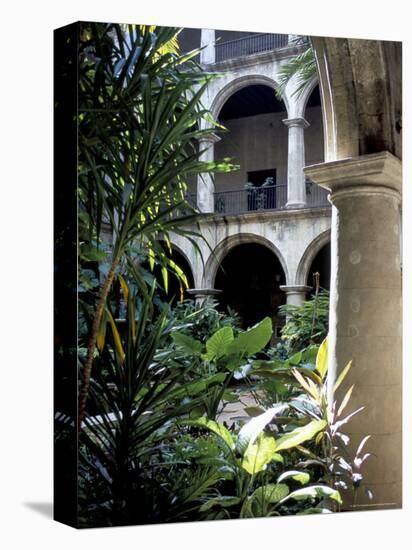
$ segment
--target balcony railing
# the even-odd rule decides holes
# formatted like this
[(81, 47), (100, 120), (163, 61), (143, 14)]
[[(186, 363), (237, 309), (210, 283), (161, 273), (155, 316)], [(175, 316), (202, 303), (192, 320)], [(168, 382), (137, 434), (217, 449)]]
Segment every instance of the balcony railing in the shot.
[(287, 201), (287, 185), (275, 185), (277, 186), (257, 187), (259, 188), (233, 190), (218, 192), (214, 192), (215, 213), (228, 214), (235, 214), (265, 210), (274, 210), (284, 208)]
[[(287, 198), (287, 184), (279, 184), (274, 186), (251, 188), (247, 188), (216, 192), (214, 194), (214, 213), (226, 215), (269, 210), (277, 210), (286, 208)], [(306, 208), (331, 206), (328, 200), (328, 191), (308, 181), (306, 183)], [(193, 207), (197, 208), (197, 198), (195, 193), (187, 193), (186, 199)]]
[(216, 62), (228, 60), (263, 52), (270, 51), (287, 46), (288, 44), (288, 35), (282, 34), (277, 34), (261, 33), (242, 38), (225, 42), (217, 42), (215, 48)]

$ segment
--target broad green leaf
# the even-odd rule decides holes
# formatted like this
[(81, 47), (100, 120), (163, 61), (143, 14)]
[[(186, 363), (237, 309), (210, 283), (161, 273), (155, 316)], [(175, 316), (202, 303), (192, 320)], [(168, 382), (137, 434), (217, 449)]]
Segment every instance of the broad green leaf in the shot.
[(316, 498), (329, 498), (335, 501), (342, 505), (342, 500), (339, 491), (335, 490), (330, 487), (322, 485), (314, 485), (296, 490), (289, 494), (286, 498), (281, 501), (281, 505), (282, 504), (290, 499), (300, 501), (309, 499), (312, 500)]
[(302, 352), (298, 352), (289, 358), (287, 362), (295, 366), (299, 365), (301, 363), (302, 359)]
[(245, 332), (239, 334), (227, 348), (227, 353), (245, 353), (249, 355), (252, 355), (262, 350), (266, 344), (270, 341), (273, 332), (272, 321), (268, 316), (259, 323)]
[(229, 345), (234, 339), (232, 327), (223, 327), (216, 332), (208, 339), (206, 343), (206, 347), (207, 351), (206, 356), (209, 361), (212, 361), (213, 359), (217, 359), (225, 355), (227, 349)]
[(278, 484), (279, 483), (287, 479), (292, 479), (299, 482), (303, 485), (307, 484), (310, 480), (310, 475), (306, 472), (299, 471), (295, 470), (289, 470), (291, 471), (284, 472), (277, 480)]
[(309, 347), (302, 351), (302, 362), (307, 363), (314, 364), (315, 366), (316, 361), (316, 357), (320, 346), (314, 345), (309, 346)]
[(253, 418), (246, 424), (242, 427), (237, 437), (236, 448), (242, 456), (246, 451), (249, 445), (253, 444), (266, 425), (272, 420), (274, 416), (281, 413), (287, 408), (287, 404), (280, 404)]
[(230, 507), (238, 504), (242, 501), (239, 497), (225, 496), (214, 498), (209, 500), (200, 507), (198, 511), (203, 512), (207, 511), (215, 507)]
[(243, 456), (243, 459), (241, 463), (242, 468), (250, 474), (254, 475), (259, 472), (265, 470), (268, 463), (273, 459), (276, 452), (276, 444), (274, 438), (265, 434), (261, 434), (255, 443), (249, 445)]
[(306, 441), (311, 439), (327, 425), (326, 420), (315, 420), (302, 427), (297, 428), (281, 437), (276, 440), (276, 451), (278, 452), (282, 450), (293, 448), (301, 444)]
[(261, 502), (266, 502), (272, 504), (278, 503), (289, 494), (289, 487), (285, 484), (277, 483), (275, 484), (270, 484), (264, 485), (256, 489), (249, 499), (252, 501), (256, 499)]
[(327, 374), (328, 366), (328, 337), (326, 337), (321, 344), (318, 352), (316, 358), (316, 369), (320, 375), (323, 380)]
[(203, 344), (199, 341), (187, 335), (176, 331), (171, 334), (172, 338), (176, 345), (180, 346), (187, 351), (196, 355), (201, 355), (203, 348)]
[(186, 422), (185, 424), (195, 426), (202, 427), (214, 433), (220, 437), (232, 451), (235, 446), (232, 435), (231, 434), (224, 425), (215, 421), (207, 419), (206, 417), (201, 417), (201, 418), (194, 420)]

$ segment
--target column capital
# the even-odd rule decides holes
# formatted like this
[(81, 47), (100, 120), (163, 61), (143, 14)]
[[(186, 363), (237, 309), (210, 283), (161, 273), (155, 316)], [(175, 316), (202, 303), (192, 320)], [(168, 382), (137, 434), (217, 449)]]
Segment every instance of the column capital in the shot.
[(279, 288), (284, 292), (287, 294), (301, 294), (309, 292), (313, 287), (305, 285), (280, 285)]
[(288, 128), (292, 127), (296, 127), (305, 129), (309, 127), (311, 125), (310, 124), (305, 118), (301, 117), (298, 117), (294, 118), (282, 119), (283, 124), (287, 126)]
[(187, 289), (187, 293), (197, 298), (205, 298), (211, 296), (216, 296), (222, 293), (222, 290), (211, 288), (190, 288), (192, 289)]
[(221, 137), (216, 134), (212, 132), (208, 133), (205, 133), (205, 134), (198, 137), (197, 139), (200, 144), (204, 143), (207, 144), (214, 144), (221, 140)]
[(402, 165), (400, 159), (387, 151), (366, 155), (309, 166), (304, 169), (305, 175), (313, 181), (330, 192), (332, 201), (337, 198), (351, 196), (355, 193), (362, 194), (366, 193), (389, 194), (400, 200), (402, 183)]

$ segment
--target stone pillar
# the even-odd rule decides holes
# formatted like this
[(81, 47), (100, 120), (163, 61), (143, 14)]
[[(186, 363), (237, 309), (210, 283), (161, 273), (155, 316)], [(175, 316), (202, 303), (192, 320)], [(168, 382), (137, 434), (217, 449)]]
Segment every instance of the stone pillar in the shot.
[(211, 29), (201, 29), (201, 48), (203, 48), (200, 53), (200, 63), (205, 64), (211, 64), (215, 62), (215, 30)]
[(355, 384), (351, 399), (343, 414), (348, 414), (362, 406), (366, 408), (344, 425), (344, 430), (351, 438), (351, 450), (355, 449), (364, 436), (371, 435), (364, 450), (372, 454), (362, 468), (365, 486), (370, 488), (374, 496), (369, 502), (361, 486), (357, 496), (356, 509), (400, 507), (402, 502), (402, 423), (401, 308), (400, 233), (401, 161), (387, 151), (323, 164), (304, 170), (311, 179), (329, 191), (332, 204), (331, 279), (330, 320), (329, 393), (337, 376), (349, 361), (353, 360), (353, 366), (337, 395), (338, 403), (351, 385)]
[(286, 299), (288, 305), (292, 305), (301, 306), (306, 299), (306, 294), (313, 288), (305, 285), (281, 285), (279, 288), (286, 293)]
[(205, 303), (205, 301), (209, 300), (217, 296), (222, 293), (222, 290), (211, 288), (195, 288), (187, 290), (188, 294), (194, 296), (196, 305), (201, 306)]
[[(197, 188), (197, 206), (200, 211), (206, 213), (214, 212), (214, 189), (213, 173), (203, 173), (198, 175)], [(199, 160), (205, 162), (214, 162), (214, 144), (221, 139), (215, 134), (211, 133), (203, 136), (199, 139)]]
[(304, 169), (305, 165), (304, 130), (310, 125), (302, 116), (297, 118), (285, 119), (282, 122), (289, 128), (288, 137), (288, 198), (286, 208), (299, 208), (306, 206), (306, 193)]

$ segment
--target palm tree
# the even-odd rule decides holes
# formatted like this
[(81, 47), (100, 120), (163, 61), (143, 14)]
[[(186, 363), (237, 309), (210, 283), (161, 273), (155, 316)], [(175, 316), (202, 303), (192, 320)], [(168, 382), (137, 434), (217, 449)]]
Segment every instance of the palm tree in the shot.
[[(86, 357), (83, 367), (79, 396), (79, 429), (85, 414), (87, 397), (97, 339), (110, 289), (122, 265), (127, 265), (142, 293), (150, 300), (144, 278), (131, 253), (132, 247), (138, 247), (146, 253), (151, 263), (159, 262), (167, 282), (167, 267), (173, 267), (180, 277), (182, 272), (168, 257), (159, 243), (159, 237), (169, 243), (168, 232), (184, 234), (197, 246), (191, 231), (184, 227), (199, 216), (186, 200), (188, 177), (199, 173), (229, 170), (229, 165), (200, 162), (197, 140), (211, 130), (202, 130), (202, 120), (210, 118), (201, 103), (201, 96), (213, 75), (205, 73), (193, 60), (198, 51), (183, 55), (178, 52), (177, 41), (178, 29), (114, 24), (88, 24), (82, 28), (79, 56), (79, 210), (80, 258), (81, 262), (106, 261), (107, 267), (91, 318)], [(106, 224), (113, 235), (110, 253), (105, 252), (102, 241), (102, 229)]]
[(276, 89), (276, 95), (280, 100), (289, 81), (294, 77), (296, 80), (296, 88), (293, 94), (299, 96), (303, 91), (306, 85), (317, 73), (317, 67), (314, 52), (309, 42), (301, 39), (305, 37), (298, 36), (294, 41), (296, 45), (306, 44), (309, 46), (303, 52), (290, 59), (289, 61), (281, 65), (278, 78), (278, 85)]

